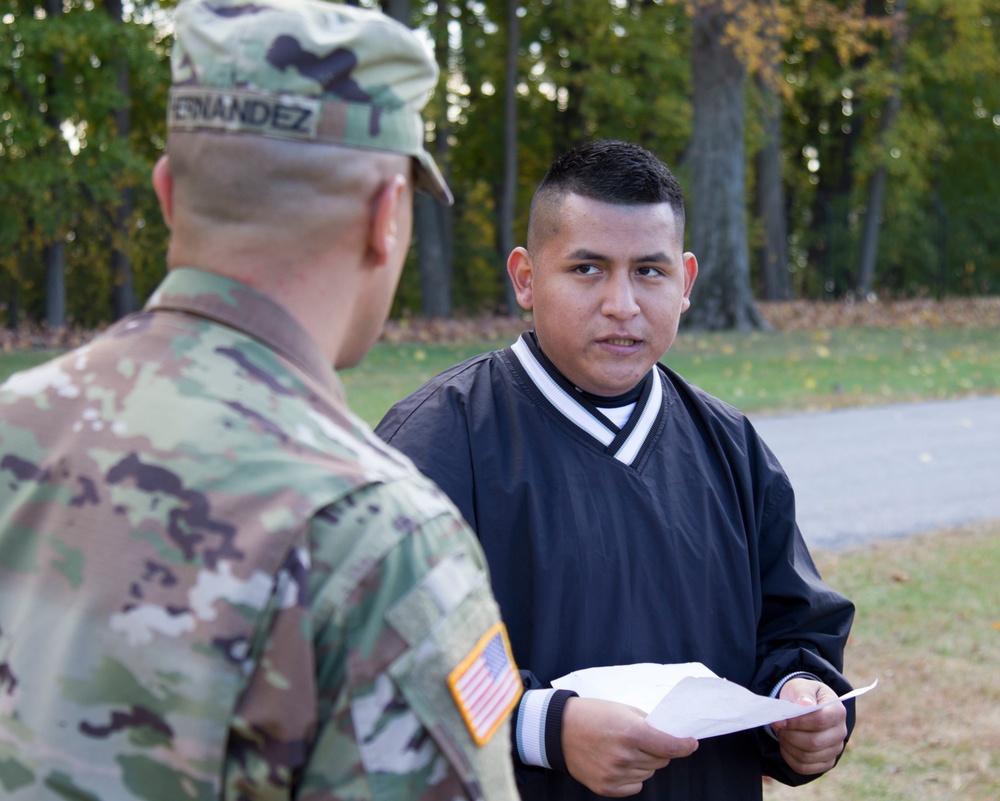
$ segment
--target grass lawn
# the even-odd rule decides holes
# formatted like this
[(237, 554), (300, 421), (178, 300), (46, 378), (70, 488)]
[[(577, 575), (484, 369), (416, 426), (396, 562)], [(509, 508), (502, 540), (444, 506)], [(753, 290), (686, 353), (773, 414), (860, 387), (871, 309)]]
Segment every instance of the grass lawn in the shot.
[[(1000, 328), (936, 328), (916, 329), (838, 328), (834, 329), (702, 334), (681, 333), (663, 361), (698, 385), (747, 412), (800, 411), (1000, 392)], [(510, 344), (505, 340), (477, 342), (459, 345), (378, 344), (363, 364), (342, 374), (352, 408), (373, 425), (393, 403), (447, 367), (469, 356)]]
[[(663, 361), (673, 369), (700, 386), (746, 412), (758, 414), (782, 411), (814, 411), (850, 406), (934, 399), (1000, 392), (1000, 328), (863, 328), (859, 327), (748, 333), (680, 334)], [(402, 344), (378, 343), (361, 365), (341, 373), (352, 409), (373, 426), (391, 405), (444, 369), (468, 357), (509, 344), (509, 339), (449, 344)], [(0, 354), (0, 378), (50, 358), (53, 352), (19, 351)]]
[(37, 350), (19, 350), (0, 353), (0, 381), (4, 380), (10, 375), (16, 372), (27, 369), (43, 362), (57, 355), (57, 351)]
[(856, 550), (814, 553), (824, 579), (856, 602), (858, 613), (846, 656), (846, 674), (859, 687), (878, 677), (879, 687), (857, 700), (858, 726), (839, 767), (809, 785), (794, 789), (766, 781), (764, 801), (994, 801), (1000, 796), (1000, 520), (870, 545)]

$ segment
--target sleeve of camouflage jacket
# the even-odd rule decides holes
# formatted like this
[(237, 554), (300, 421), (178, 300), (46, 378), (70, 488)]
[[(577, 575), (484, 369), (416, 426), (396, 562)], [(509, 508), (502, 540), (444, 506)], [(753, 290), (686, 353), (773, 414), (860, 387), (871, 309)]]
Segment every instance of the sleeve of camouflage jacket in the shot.
[(509, 752), (509, 722), (504, 718), (484, 745), (476, 744), (449, 690), (445, 679), (500, 621), (477, 541), (457, 515), (438, 511), (425, 519), (415, 517), (405, 481), (389, 486), (375, 484), (315, 516), (303, 542), (288, 555), (276, 595), (273, 621), (237, 711), (227, 757), (226, 799), (281, 799), (517, 799)]

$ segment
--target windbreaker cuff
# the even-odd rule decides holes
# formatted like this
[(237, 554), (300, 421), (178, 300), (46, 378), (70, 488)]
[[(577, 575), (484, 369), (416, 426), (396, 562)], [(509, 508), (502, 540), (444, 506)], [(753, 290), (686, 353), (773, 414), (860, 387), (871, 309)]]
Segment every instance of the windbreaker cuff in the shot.
[(566, 769), (561, 744), (561, 733), (563, 713), (568, 699), (578, 694), (568, 690), (545, 689), (526, 691), (520, 701), (517, 720), (516, 741), (519, 758), (524, 764), (562, 771)]

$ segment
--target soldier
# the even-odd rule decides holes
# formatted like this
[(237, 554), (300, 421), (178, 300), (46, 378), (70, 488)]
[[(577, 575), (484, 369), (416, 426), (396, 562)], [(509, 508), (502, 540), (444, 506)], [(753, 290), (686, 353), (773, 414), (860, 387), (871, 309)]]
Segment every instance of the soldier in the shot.
[(78, 350), (8, 380), (0, 390), (0, 786), (6, 799), (305, 799), (514, 798), (507, 717), (521, 695), (518, 677), (476, 540), (445, 496), (350, 413), (334, 369), (356, 364), (379, 335), (409, 242), (414, 186), (450, 203), (450, 193), (423, 145), (422, 109), (437, 69), (414, 34), (380, 14), (311, 0), (183, 0), (176, 12), (168, 150), (152, 177), (171, 233), (167, 276), (145, 308)]

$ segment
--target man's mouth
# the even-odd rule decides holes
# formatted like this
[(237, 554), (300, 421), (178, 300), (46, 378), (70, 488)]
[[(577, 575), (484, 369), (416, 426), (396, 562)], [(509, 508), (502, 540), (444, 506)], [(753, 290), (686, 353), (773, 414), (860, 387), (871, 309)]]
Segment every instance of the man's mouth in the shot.
[(636, 339), (620, 337), (612, 337), (604, 340), (607, 344), (626, 346), (631, 346), (639, 342)]

